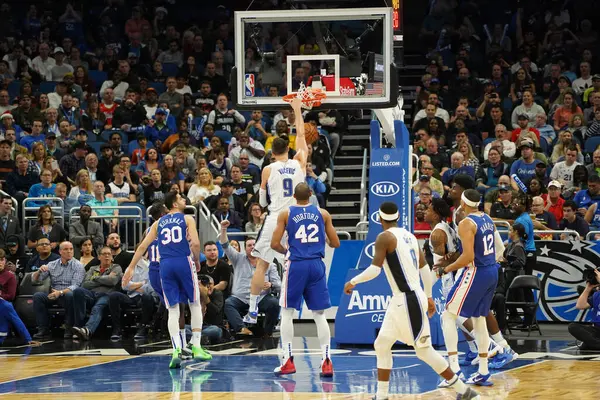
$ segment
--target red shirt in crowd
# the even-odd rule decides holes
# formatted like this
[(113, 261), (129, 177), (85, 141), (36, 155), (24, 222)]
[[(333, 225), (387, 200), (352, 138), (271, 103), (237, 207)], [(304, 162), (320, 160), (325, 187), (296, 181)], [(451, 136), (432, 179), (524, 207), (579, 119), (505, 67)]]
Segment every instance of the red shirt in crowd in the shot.
[[(559, 197), (556, 203), (556, 204), (550, 206), (548, 210), (548, 211), (554, 215), (558, 224), (562, 221), (563, 217), (563, 206), (565, 202), (565, 200), (561, 197)], [(542, 194), (541, 198), (542, 197), (544, 201), (545, 207), (548, 203), (548, 194)]]

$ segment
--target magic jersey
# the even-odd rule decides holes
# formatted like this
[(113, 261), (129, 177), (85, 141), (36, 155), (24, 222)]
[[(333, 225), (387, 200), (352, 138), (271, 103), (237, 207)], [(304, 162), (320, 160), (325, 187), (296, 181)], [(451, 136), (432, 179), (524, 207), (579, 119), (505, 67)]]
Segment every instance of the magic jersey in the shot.
[(386, 231), (395, 236), (397, 242), (395, 251), (386, 255), (383, 267), (386, 277), (394, 295), (413, 291), (420, 290), (419, 257), (419, 245), (415, 236), (404, 228), (391, 228)]
[(305, 182), (306, 174), (299, 161), (291, 159), (286, 161), (277, 161), (269, 165), (270, 169), (270, 175), (267, 184), (267, 188), (270, 200), (268, 208), (270, 213), (278, 213), (288, 208), (296, 202), (293, 196), (295, 188), (298, 184)]
[(183, 213), (175, 213), (173, 214), (167, 214), (159, 219), (157, 230), (158, 234), (158, 253), (161, 260), (172, 258), (189, 257), (191, 252), (187, 238), (187, 224)]
[(325, 255), (325, 226), (322, 215), (318, 207), (311, 205), (294, 205), (289, 208), (289, 215), (286, 228), (288, 236), (289, 254), (289, 260), (294, 261), (313, 259), (322, 259)]

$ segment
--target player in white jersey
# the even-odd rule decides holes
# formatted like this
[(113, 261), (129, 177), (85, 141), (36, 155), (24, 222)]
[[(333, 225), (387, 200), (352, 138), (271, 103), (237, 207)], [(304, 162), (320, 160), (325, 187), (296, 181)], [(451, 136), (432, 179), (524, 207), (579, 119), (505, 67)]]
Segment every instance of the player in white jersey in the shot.
[[(414, 235), (406, 230), (397, 226), (399, 215), (398, 208), (393, 202), (384, 202), (379, 209), (379, 217), (384, 231), (377, 236), (375, 243), (375, 252), (372, 265), (344, 285), (344, 292), (349, 295), (357, 284), (376, 278), (383, 268), (388, 282), (392, 290), (393, 295), (385, 314), (384, 320), (374, 345), (377, 358), (378, 378), (376, 400), (388, 400), (389, 380), (393, 362), (391, 348), (397, 340), (414, 347), (417, 357), (428, 364), (437, 373), (445, 379), (458, 394), (457, 399), (479, 399), (478, 393), (467, 387), (451, 369), (445, 359), (432, 348), (428, 318), (436, 312), (432, 294), (432, 274)], [(419, 275), (423, 283), (423, 290), (420, 284)]]
[[(257, 300), (262, 290), (264, 283), (264, 277), (269, 265), (278, 254), (271, 247), (271, 238), (277, 225), (278, 214), (295, 203), (294, 190), (299, 183), (305, 182), (306, 176), (306, 165), (308, 154), (308, 149), (305, 137), (304, 123), (301, 107), (302, 103), (300, 99), (294, 99), (291, 104), (295, 115), (296, 127), (296, 154), (291, 161), (288, 157), (289, 145), (284, 139), (275, 138), (272, 145), (272, 154), (276, 161), (263, 168), (261, 186), (259, 193), (259, 202), (262, 207), (268, 206), (268, 214), (258, 235), (252, 255), (258, 258), (257, 265), (252, 280), (248, 314), (244, 318), (244, 323), (255, 324), (258, 312)], [(270, 204), (267, 199), (267, 192), (270, 198)], [(287, 237), (282, 240), (287, 241)]]

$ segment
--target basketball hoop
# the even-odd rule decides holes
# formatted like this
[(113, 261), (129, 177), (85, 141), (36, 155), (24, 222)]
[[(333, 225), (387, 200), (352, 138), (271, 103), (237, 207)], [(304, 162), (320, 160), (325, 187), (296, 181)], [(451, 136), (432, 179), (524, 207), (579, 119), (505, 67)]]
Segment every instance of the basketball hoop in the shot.
[(283, 100), (289, 103), (291, 103), (294, 98), (298, 98), (302, 101), (304, 109), (311, 110), (315, 106), (320, 106), (322, 102), (326, 97), (326, 94), (320, 89), (305, 86), (301, 81), (298, 92), (288, 94), (283, 96)]

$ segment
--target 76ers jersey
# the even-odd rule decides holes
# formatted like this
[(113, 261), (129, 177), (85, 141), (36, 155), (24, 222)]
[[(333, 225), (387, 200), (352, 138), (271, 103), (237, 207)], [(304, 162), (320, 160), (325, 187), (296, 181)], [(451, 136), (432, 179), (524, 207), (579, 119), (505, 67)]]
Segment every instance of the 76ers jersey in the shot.
[(160, 218), (157, 229), (158, 233), (158, 251), (161, 260), (172, 258), (186, 257), (191, 254), (190, 248), (187, 239), (187, 226), (184, 214), (182, 213), (175, 213), (173, 214), (168, 214)]
[(313, 259), (322, 259), (325, 255), (325, 226), (322, 215), (318, 208), (314, 205), (290, 206), (287, 225), (287, 229), (289, 249), (289, 260), (294, 261)]
[(474, 266), (478, 268), (483, 267), (495, 266), (497, 264), (495, 250), (495, 230), (493, 221), (487, 214), (471, 214), (466, 217), (471, 220), (476, 226), (476, 232), (474, 240)]
[[(158, 247), (158, 238), (152, 242), (149, 246), (147, 251), (148, 255), (149, 267), (152, 268), (158, 268), (159, 266), (159, 261), (160, 259)], [(146, 235), (150, 229), (149, 227), (146, 232)]]
[(305, 171), (297, 160), (290, 159), (284, 162), (277, 161), (269, 165), (270, 169), (270, 175), (267, 184), (268, 193), (270, 198), (270, 203), (268, 208), (271, 213), (278, 213), (283, 210), (287, 209), (296, 202), (293, 196), (295, 187), (299, 184), (305, 181), (306, 176)]

